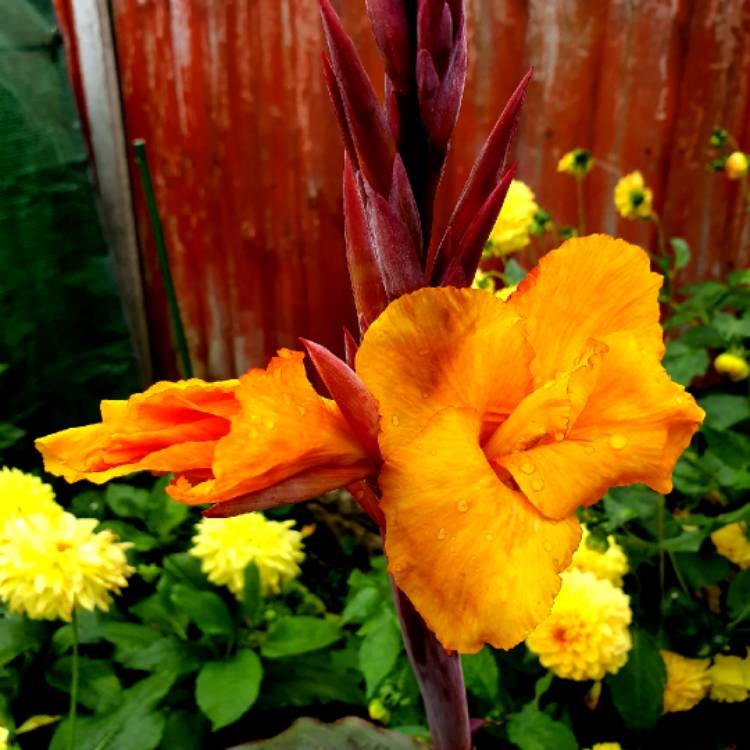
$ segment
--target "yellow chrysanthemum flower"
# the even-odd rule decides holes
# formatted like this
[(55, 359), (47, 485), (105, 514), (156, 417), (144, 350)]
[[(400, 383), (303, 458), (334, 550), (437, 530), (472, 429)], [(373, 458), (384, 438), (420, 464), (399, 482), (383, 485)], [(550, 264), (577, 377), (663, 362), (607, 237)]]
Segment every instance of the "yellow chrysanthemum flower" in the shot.
[(590, 533), (586, 526), (582, 524), (583, 535), (578, 549), (574, 555), (569, 568), (592, 573), (598, 578), (608, 580), (618, 587), (622, 586), (624, 576), (628, 571), (628, 560), (622, 548), (611, 535), (606, 538), (609, 545), (606, 551), (602, 552), (589, 547), (587, 543)]
[(43, 513), (49, 515), (56, 515), (64, 511), (55, 501), (54, 491), (50, 485), (43, 482), (39, 477), (25, 473), (16, 468), (2, 467), (0, 471), (0, 524), (12, 517), (17, 515), (33, 513)]
[(569, 570), (562, 574), (563, 583), (560, 592), (555, 600), (550, 616), (539, 625), (526, 640), (527, 647), (539, 656), (541, 664), (559, 677), (573, 680), (602, 679), (606, 673), (615, 674), (626, 662), (632, 643), (628, 627), (632, 618), (628, 596), (609, 581), (597, 578), (593, 573)]
[(503, 256), (521, 249), (530, 243), (530, 229), (533, 223), (535, 214), (539, 209), (532, 191), (526, 184), (518, 180), (513, 180), (510, 185), (503, 205), (489, 238), (492, 247), (491, 251), (493, 255)]
[(736, 354), (729, 352), (724, 352), (716, 357), (714, 361), (714, 368), (719, 372), (728, 375), (729, 379), (736, 382), (746, 379), (750, 374), (750, 366), (744, 358)]
[(740, 702), (746, 700), (750, 691), (750, 656), (743, 659), (738, 656), (731, 656), (717, 655), (714, 659), (714, 664), (709, 670), (710, 684), (710, 698), (715, 701), (726, 702)]
[(747, 537), (746, 532), (746, 522), (736, 522), (723, 527), (713, 532), (710, 536), (719, 554), (720, 554), (743, 569), (750, 567), (750, 541)]
[(747, 155), (739, 151), (735, 151), (727, 157), (725, 164), (725, 173), (729, 179), (736, 180), (740, 179), (748, 173), (749, 161)]
[(637, 170), (619, 179), (614, 191), (614, 203), (621, 216), (627, 219), (634, 219), (638, 218), (647, 219), (651, 217), (652, 211), (653, 194), (652, 190), (646, 187), (642, 174)]
[(663, 698), (663, 713), (686, 711), (691, 709), (701, 701), (707, 693), (711, 683), (708, 671), (710, 659), (691, 659), (663, 649), (661, 654), (666, 670), (666, 681)]
[(202, 569), (214, 584), (226, 586), (239, 598), (244, 587), (244, 572), (249, 563), (254, 562), (258, 569), (261, 581), (263, 595), (278, 594), (284, 584), (294, 579), (300, 572), (299, 564), (304, 560), (302, 533), (292, 528), (295, 522), (289, 520), (280, 522), (269, 520), (259, 512), (225, 518), (203, 518), (196, 527), (198, 533), (194, 538), (191, 554), (201, 559)]
[(593, 165), (593, 160), (589, 151), (577, 148), (566, 153), (559, 161), (557, 167), (557, 171), (578, 177), (583, 177), (590, 171)]
[(623, 750), (620, 744), (616, 742), (605, 742), (603, 743), (595, 743), (589, 750)]
[(111, 593), (118, 593), (127, 583), (127, 577), (135, 571), (127, 562), (125, 550), (133, 545), (116, 541), (117, 537), (109, 530), (94, 532), (99, 520), (77, 518), (71, 514), (64, 512), (54, 515), (36, 513), (12, 518), (5, 522), (0, 530), (0, 598), (7, 602), (11, 611), (25, 614), (34, 619), (61, 619), (70, 622), (74, 608), (107, 610), (111, 601)]

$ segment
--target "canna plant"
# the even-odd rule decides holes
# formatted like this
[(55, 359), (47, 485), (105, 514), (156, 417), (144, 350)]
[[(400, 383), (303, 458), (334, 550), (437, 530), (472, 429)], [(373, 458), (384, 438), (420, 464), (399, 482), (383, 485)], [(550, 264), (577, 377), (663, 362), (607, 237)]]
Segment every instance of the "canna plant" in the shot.
[(495, 124), (444, 227), (434, 213), (435, 198), (461, 101), (467, 62), (465, 6), (462, 0), (367, 0), (368, 14), (387, 69), (383, 107), (329, 0), (319, 0), (327, 46), (322, 65), (345, 146), (344, 194), (346, 251), (360, 330), (345, 332), (345, 361), (314, 342), (302, 341), (331, 398), (319, 396), (305, 374), (304, 353), (282, 349), (265, 369), (253, 369), (236, 380), (210, 384), (197, 379), (159, 383), (125, 401), (103, 401), (101, 423), (62, 431), (36, 441), (49, 471), (71, 481), (86, 479), (98, 483), (139, 470), (174, 474), (169, 493), (180, 503), (209, 505), (206, 516), (230, 516), (299, 501), (345, 486), (381, 529), (405, 644), (419, 684), (436, 750), (469, 750), (470, 724), (458, 652), (476, 652), (486, 643), (505, 649), (521, 642), (548, 614), (581, 535), (576, 509), (596, 502), (609, 487), (642, 481), (662, 493), (670, 491), (672, 468), (704, 416), (689, 394), (670, 380), (660, 362), (664, 353), (657, 295), (662, 282), (642, 249), (601, 235), (573, 239), (544, 257), (506, 302), (471, 286), (485, 244), (516, 169), (506, 161), (529, 78), (526, 74)]

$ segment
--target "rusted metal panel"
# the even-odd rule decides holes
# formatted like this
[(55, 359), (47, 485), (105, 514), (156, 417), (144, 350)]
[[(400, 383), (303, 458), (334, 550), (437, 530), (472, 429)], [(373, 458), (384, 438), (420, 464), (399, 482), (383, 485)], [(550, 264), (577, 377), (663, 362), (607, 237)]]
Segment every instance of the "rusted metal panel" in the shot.
[[(298, 336), (309, 336), (338, 350), (341, 323), (352, 319), (341, 232), (341, 146), (320, 74), (321, 34), (315, 0), (112, 0), (127, 136), (147, 139), (190, 346), (199, 373), (217, 378), (261, 363), (280, 345), (295, 345)], [(687, 238), (696, 258), (686, 278), (717, 276), (750, 263), (750, 219), (741, 220), (737, 185), (707, 171), (709, 133), (715, 124), (725, 125), (750, 149), (750, 0), (467, 0), (470, 35), (469, 83), (440, 195), (443, 220), (483, 139), (518, 79), (530, 64), (536, 69), (516, 147), (521, 177), (533, 186), (541, 203), (564, 223), (576, 223), (573, 179), (555, 172), (558, 157), (576, 145), (592, 149), (600, 165), (586, 181), (587, 229), (615, 232), (642, 244), (654, 244), (653, 227), (616, 218), (611, 194), (618, 175), (639, 168), (655, 191), (656, 206), (669, 233)], [(157, 371), (175, 374), (163, 296), (142, 195), (134, 189)], [(370, 36), (363, 0), (343, 0), (337, 4), (368, 68), (378, 77), (381, 65)]]

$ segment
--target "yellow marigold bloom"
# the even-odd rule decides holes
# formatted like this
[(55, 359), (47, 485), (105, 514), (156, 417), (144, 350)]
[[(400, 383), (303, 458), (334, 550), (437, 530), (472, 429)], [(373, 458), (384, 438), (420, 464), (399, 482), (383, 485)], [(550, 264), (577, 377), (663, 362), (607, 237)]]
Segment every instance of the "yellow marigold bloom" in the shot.
[(518, 180), (513, 180), (510, 185), (503, 205), (489, 238), (492, 246), (492, 254), (499, 256), (503, 256), (521, 249), (530, 243), (530, 229), (536, 213), (539, 209), (533, 192), (526, 184)]
[(608, 580), (617, 586), (622, 587), (623, 577), (628, 571), (628, 559), (623, 550), (612, 535), (607, 537), (608, 545), (607, 550), (603, 552), (590, 548), (586, 542), (591, 532), (582, 524), (583, 533), (581, 542), (572, 560), (570, 568), (586, 572), (592, 572), (597, 578)]
[(0, 524), (16, 515), (33, 513), (56, 514), (63, 512), (61, 507), (55, 502), (53, 489), (50, 485), (43, 482), (39, 477), (25, 473), (16, 468), (2, 467), (0, 471)]
[(64, 512), (52, 516), (40, 513), (14, 517), (5, 522), (0, 530), (0, 598), (7, 602), (11, 611), (25, 614), (34, 619), (59, 619), (70, 621), (74, 608), (107, 610), (111, 601), (111, 593), (118, 593), (127, 583), (127, 577), (135, 571), (127, 562), (125, 550), (133, 545), (116, 541), (115, 535), (109, 530), (94, 532), (99, 520), (77, 518), (71, 514)]
[(646, 187), (642, 174), (637, 170), (619, 179), (614, 191), (614, 203), (621, 216), (627, 219), (634, 219), (638, 218), (647, 219), (651, 217), (653, 196), (652, 190)]
[(586, 176), (593, 166), (593, 160), (589, 151), (582, 149), (574, 149), (566, 154), (558, 161), (557, 171), (578, 177)]
[(691, 709), (701, 701), (707, 693), (711, 682), (708, 672), (710, 659), (691, 659), (663, 649), (661, 654), (666, 670), (666, 681), (663, 698), (663, 713), (686, 711)]
[(743, 521), (727, 525), (711, 534), (711, 539), (720, 554), (743, 569), (750, 567), (750, 542), (746, 535), (746, 525)]
[(740, 702), (746, 700), (750, 691), (750, 656), (746, 657), (717, 655), (714, 659), (714, 663), (709, 671), (710, 683), (710, 698), (715, 701), (726, 702)]
[(745, 176), (748, 172), (749, 161), (747, 156), (743, 153), (739, 151), (735, 151), (726, 159), (725, 166), (725, 172), (728, 178), (734, 180), (738, 180)]
[(716, 371), (727, 375), (731, 381), (737, 382), (747, 378), (750, 374), (750, 366), (744, 358), (736, 354), (725, 352), (716, 357), (714, 361), (714, 367)]
[(596, 577), (593, 573), (570, 570), (562, 574), (563, 583), (549, 617), (540, 624), (526, 640), (527, 647), (539, 656), (541, 664), (561, 678), (576, 680), (601, 679), (608, 673), (614, 674), (625, 664), (632, 642), (628, 627), (632, 618), (628, 596), (610, 582)]
[(257, 566), (261, 581), (263, 595), (278, 594), (283, 585), (297, 577), (301, 571), (299, 565), (304, 559), (302, 533), (292, 528), (295, 522), (289, 520), (280, 522), (269, 520), (260, 513), (250, 513), (227, 518), (204, 518), (196, 526), (198, 533), (194, 538), (191, 554), (201, 559), (202, 569), (214, 584), (227, 586), (238, 598), (244, 589), (244, 571), (252, 561)]

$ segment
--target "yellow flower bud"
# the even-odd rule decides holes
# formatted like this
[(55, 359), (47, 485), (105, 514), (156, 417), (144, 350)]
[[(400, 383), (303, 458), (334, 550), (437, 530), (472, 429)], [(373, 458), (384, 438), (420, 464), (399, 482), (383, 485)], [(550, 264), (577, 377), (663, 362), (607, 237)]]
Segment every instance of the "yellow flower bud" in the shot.
[(746, 379), (750, 374), (750, 366), (744, 358), (736, 354), (725, 352), (716, 357), (714, 361), (714, 367), (716, 371), (727, 375), (731, 380), (736, 382)]
[(628, 219), (650, 219), (652, 212), (653, 194), (651, 189), (646, 186), (642, 175), (638, 170), (620, 178), (615, 187), (614, 194), (615, 207), (622, 217)]
[(748, 172), (749, 161), (747, 156), (743, 153), (739, 151), (735, 151), (726, 159), (725, 166), (725, 172), (728, 178), (734, 180), (738, 180), (745, 176)]
[(579, 177), (585, 176), (591, 169), (593, 165), (593, 160), (589, 151), (582, 149), (574, 149), (563, 156), (558, 162), (557, 171)]
[(389, 723), (391, 713), (381, 700), (375, 699), (370, 702), (368, 708), (368, 712), (371, 719), (385, 724)]

